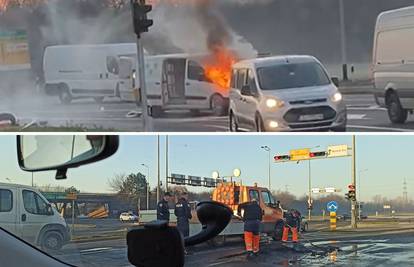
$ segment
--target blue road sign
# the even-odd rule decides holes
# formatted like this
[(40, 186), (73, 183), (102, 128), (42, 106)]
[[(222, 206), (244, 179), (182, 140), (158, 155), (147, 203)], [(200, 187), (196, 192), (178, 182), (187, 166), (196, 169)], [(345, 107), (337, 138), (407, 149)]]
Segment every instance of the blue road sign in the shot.
[(338, 203), (335, 201), (331, 201), (327, 203), (327, 210), (330, 212), (336, 212), (338, 209)]

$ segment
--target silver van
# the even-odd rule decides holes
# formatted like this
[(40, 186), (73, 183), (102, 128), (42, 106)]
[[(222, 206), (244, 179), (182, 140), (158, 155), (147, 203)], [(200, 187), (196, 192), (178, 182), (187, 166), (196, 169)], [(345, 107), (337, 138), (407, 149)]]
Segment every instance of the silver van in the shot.
[(347, 111), (341, 95), (337, 88), (338, 82), (337, 78), (330, 79), (325, 69), (317, 59), (311, 56), (278, 56), (241, 61), (233, 65), (229, 108), (230, 124), (230, 131), (246, 130), (251, 131), (302, 131), (323, 130), (346, 131), (347, 117)]
[(0, 227), (10, 232), (26, 241), (39, 246), (47, 250), (58, 250), (69, 241), (70, 238), (68, 225), (62, 216), (58, 212), (36, 188), (23, 185), (0, 183)]

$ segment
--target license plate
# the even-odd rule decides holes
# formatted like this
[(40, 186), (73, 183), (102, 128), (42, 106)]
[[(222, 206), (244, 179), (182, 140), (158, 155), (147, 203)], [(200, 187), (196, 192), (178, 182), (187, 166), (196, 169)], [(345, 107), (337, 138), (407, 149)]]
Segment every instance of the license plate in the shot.
[(302, 115), (299, 117), (299, 121), (309, 121), (322, 120), (324, 119), (324, 115), (322, 114), (312, 114), (310, 115)]

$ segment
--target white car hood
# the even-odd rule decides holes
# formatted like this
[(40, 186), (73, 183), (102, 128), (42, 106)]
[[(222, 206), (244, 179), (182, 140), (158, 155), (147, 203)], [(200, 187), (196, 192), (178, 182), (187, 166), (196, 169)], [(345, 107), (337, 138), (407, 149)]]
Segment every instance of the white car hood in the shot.
[(323, 99), (323, 98), (327, 99), (339, 90), (332, 84), (328, 84), (330, 85), (318, 86), (308, 87), (292, 88), (288, 89), (270, 90), (263, 90), (262, 92), (267, 96), (273, 96), (280, 100), (288, 102), (291, 101), (299, 101), (308, 100)]

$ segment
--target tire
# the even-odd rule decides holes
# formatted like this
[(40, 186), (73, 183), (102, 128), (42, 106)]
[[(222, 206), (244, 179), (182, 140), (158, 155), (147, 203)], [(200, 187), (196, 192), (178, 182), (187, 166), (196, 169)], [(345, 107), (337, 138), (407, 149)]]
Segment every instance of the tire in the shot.
[(152, 117), (155, 118), (160, 118), (163, 114), (164, 113), (161, 106), (152, 106), (151, 109)]
[(272, 238), (274, 241), (278, 241), (282, 240), (283, 230), (284, 226), (284, 222), (285, 221), (281, 220), (276, 223), (274, 231), (272, 233)]
[(227, 115), (226, 100), (220, 95), (216, 94), (212, 96), (211, 101), (211, 109), (214, 115), (217, 116), (223, 116)]
[(73, 98), (73, 97), (69, 91), (69, 89), (66, 85), (63, 85), (59, 86), (59, 98), (61, 103), (64, 104), (70, 104), (72, 102)]
[(61, 234), (53, 231), (54, 232), (47, 232), (42, 239), (41, 246), (41, 247), (43, 250), (47, 250), (56, 251), (61, 249), (63, 245), (63, 238)]
[(238, 132), (239, 130), (237, 122), (235, 117), (232, 111), (230, 111), (229, 120), (229, 128), (230, 132)]
[(95, 97), (94, 99), (96, 103), (101, 104), (103, 103), (104, 99), (104, 97)]
[(263, 120), (260, 115), (256, 115), (255, 122), (255, 128), (256, 132), (265, 132)]
[(389, 118), (391, 122), (397, 124), (401, 124), (405, 123), (408, 117), (408, 111), (402, 107), (398, 95), (395, 93), (391, 93), (389, 96), (387, 103), (387, 109)]

